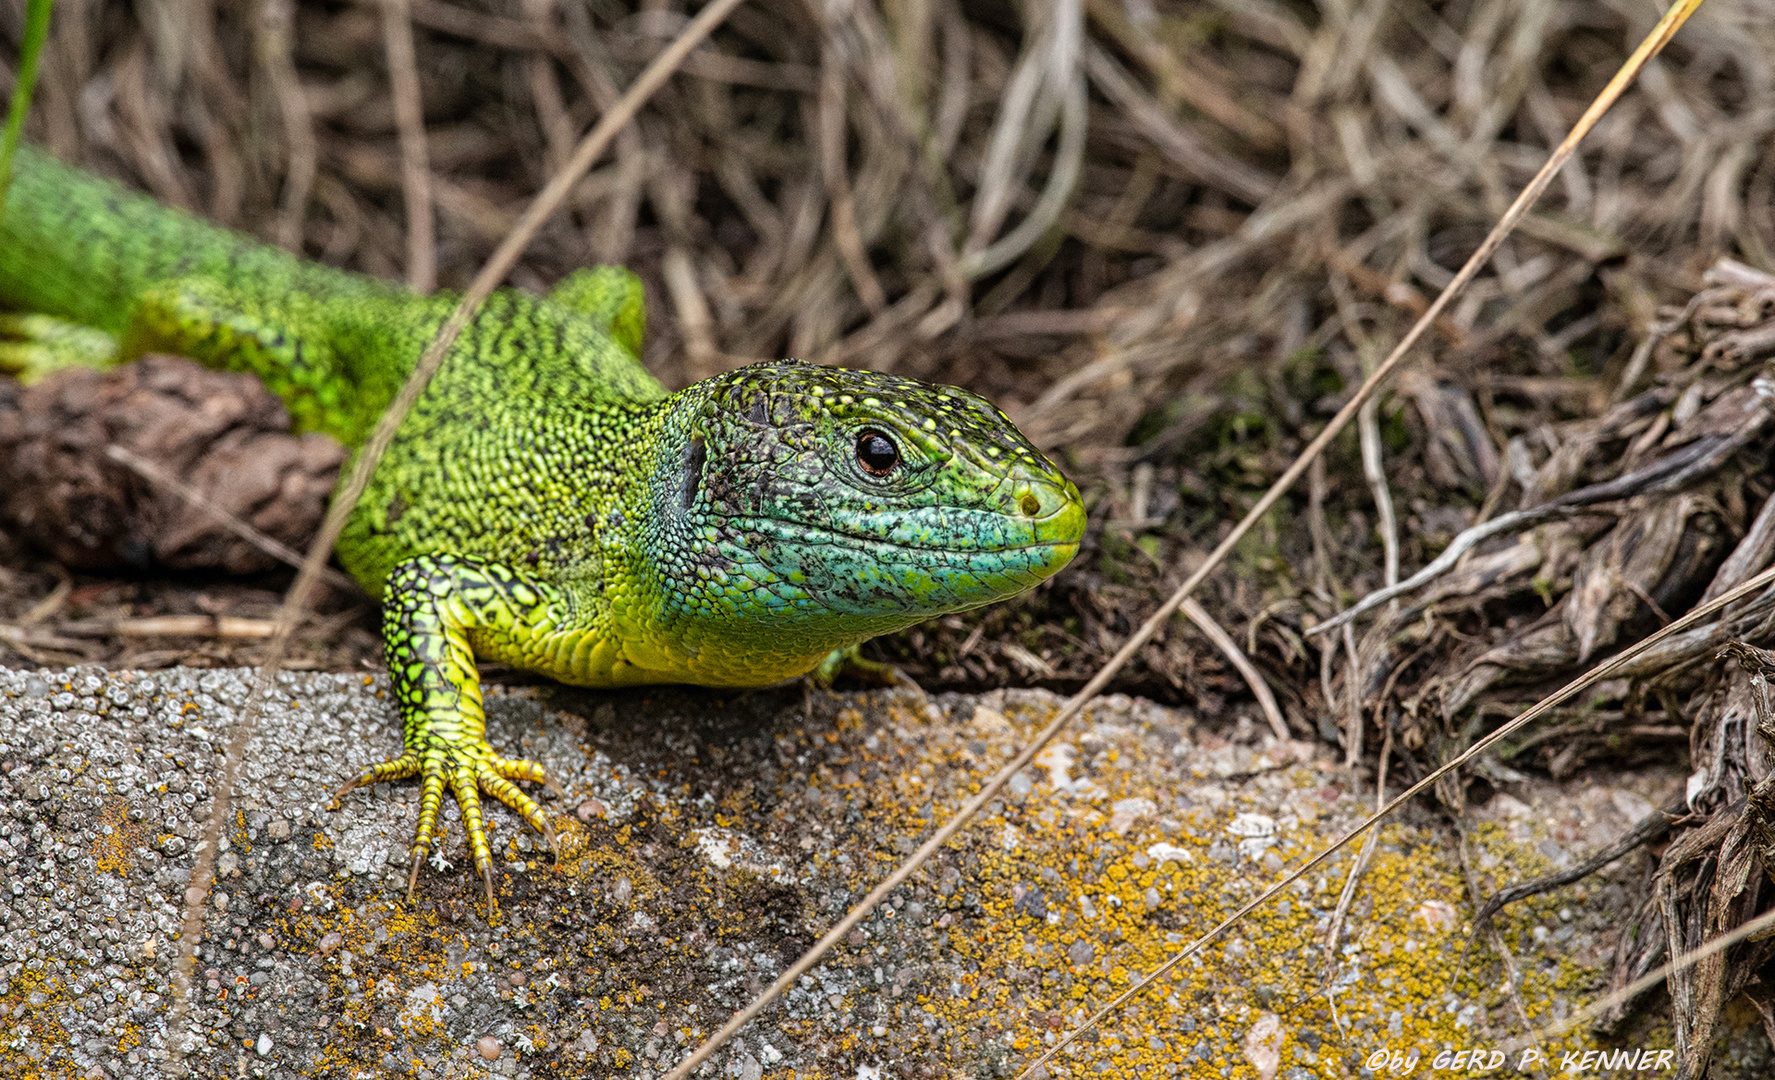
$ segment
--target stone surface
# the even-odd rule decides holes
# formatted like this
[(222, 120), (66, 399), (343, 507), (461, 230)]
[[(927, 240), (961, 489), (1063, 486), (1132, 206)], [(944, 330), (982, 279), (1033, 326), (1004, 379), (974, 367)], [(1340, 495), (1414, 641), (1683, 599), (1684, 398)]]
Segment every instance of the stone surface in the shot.
[[(494, 746), (544, 761), (567, 794), (544, 802), (563, 838), (558, 864), (515, 814), (491, 810), (501, 909), (489, 925), (451, 807), (443, 860), (422, 872), (416, 901), (403, 898), (416, 789), (385, 784), (329, 802), (342, 779), (396, 749), (396, 727), (380, 676), (285, 674), (252, 739), (207, 914), (194, 1006), (185, 1029), (168, 1028), (169, 977), (189, 869), (251, 673), (230, 670), (0, 672), (0, 1076), (174, 1076), (178, 1046), (194, 1076), (654, 1077), (771, 979), (1055, 711), (1057, 699), (1039, 692), (927, 699), (908, 690), (836, 695), (793, 688), (733, 696), (677, 689), (607, 695), (542, 686), (488, 694)], [(1250, 722), (1211, 731), (1188, 713), (1117, 697), (1096, 703), (980, 820), (704, 1070), (711, 1077), (1008, 1077), (1072, 1025), (1356, 820), (1373, 791), (1310, 745), (1264, 743)], [(1522, 1031), (1497, 958), (1483, 945), (1458, 969), (1472, 908), (1448, 827), (1427, 814), (1384, 830), (1328, 965), (1324, 941), (1353, 853), (1337, 856), (1057, 1059), (1050, 1076), (1371, 1076), (1370, 1054), (1494, 1046)], [(1513, 787), (1474, 812), (1469, 859), (1487, 887), (1548, 871), (1608, 839), (1681, 780), (1675, 773)], [(1521, 974), (1520, 1003), (1540, 1025), (1593, 998), (1634, 856), (1606, 875), (1511, 908), (1498, 922)], [(1669, 1046), (1656, 1026), (1618, 1046)], [(1768, 1065), (1728, 1054), (1720, 1072)]]

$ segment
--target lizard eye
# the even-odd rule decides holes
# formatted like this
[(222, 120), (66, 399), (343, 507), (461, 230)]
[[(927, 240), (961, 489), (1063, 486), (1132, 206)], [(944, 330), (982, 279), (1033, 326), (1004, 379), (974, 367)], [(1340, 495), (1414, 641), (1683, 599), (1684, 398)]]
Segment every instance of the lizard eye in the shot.
[(872, 429), (866, 429), (859, 435), (856, 447), (857, 460), (865, 471), (874, 476), (885, 476), (899, 463), (900, 455), (897, 446), (887, 435)]

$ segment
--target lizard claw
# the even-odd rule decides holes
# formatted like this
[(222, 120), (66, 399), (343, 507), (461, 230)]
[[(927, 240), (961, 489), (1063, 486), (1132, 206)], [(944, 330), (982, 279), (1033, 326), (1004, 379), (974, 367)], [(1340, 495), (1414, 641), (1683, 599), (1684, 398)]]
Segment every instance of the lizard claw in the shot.
[(406, 897), (407, 903), (412, 903), (416, 897), (417, 881), (420, 869), (426, 858), (427, 853), (425, 849), (416, 845), (413, 850), (409, 879), (409, 883)]
[(458, 804), (476, 869), (484, 884), (491, 914), (495, 909), (492, 850), (486, 836), (482, 812), (483, 792), (518, 811), (544, 837), (554, 855), (559, 858), (558, 836), (539, 805), (512, 781), (519, 780), (544, 783), (560, 792), (539, 762), (499, 757), (484, 737), (475, 738), (459, 732), (454, 740), (440, 731), (422, 732), (423, 750), (410, 749), (397, 758), (369, 767), (341, 787), (337, 795), (377, 782), (420, 777), (421, 803), (412, 852), (408, 896), (411, 900), (416, 893), (419, 869), (441, 832), (440, 812), (446, 788)]

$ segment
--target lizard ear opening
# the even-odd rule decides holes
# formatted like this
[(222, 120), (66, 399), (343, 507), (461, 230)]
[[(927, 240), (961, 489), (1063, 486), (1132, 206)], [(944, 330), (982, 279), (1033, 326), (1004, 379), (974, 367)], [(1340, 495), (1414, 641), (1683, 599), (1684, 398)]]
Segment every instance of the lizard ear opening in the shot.
[(689, 442), (684, 457), (683, 476), (680, 494), (681, 508), (688, 510), (693, 504), (699, 489), (706, 458), (706, 443), (702, 436), (696, 434)]

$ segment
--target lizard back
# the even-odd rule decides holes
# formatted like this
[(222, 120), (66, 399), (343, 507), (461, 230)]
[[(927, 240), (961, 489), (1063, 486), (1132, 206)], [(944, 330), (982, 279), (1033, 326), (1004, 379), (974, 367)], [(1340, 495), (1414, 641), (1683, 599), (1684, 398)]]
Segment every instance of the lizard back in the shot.
[[(105, 331), (123, 341), (125, 355), (155, 347), (184, 352), (211, 365), (256, 373), (290, 406), (298, 429), (325, 431), (356, 447), (458, 300), (452, 292), (418, 296), (398, 284), (326, 266), (156, 202), (153, 198), (60, 163), (32, 147), (20, 145), (0, 231), (0, 303), (15, 310), (42, 313)], [(502, 289), (467, 328), (447, 367), (460, 361), (501, 367), (506, 388), (566, 378), (591, 380), (581, 389), (601, 399), (654, 400), (665, 393), (630, 351), (607, 341), (608, 317), (600, 321), (549, 299)], [(239, 350), (176, 349), (181, 312), (152, 312), (158, 333), (143, 334), (144, 303), (181, 286), (236, 318), (237, 329), (259, 329), (286, 344), (243, 356)], [(517, 335), (531, 338), (528, 348), (513, 348)]]
[[(358, 448), (458, 300), (452, 293), (418, 296), (398, 285), (314, 263), (61, 164), (21, 146), (0, 232), (0, 304), (100, 329), (122, 341), (122, 359), (153, 349), (185, 354), (212, 366), (255, 374), (285, 401), (299, 430), (320, 430)], [(608, 331), (611, 318), (511, 288), (492, 295), (458, 339), (444, 365), (403, 423), (339, 545), (340, 560), (377, 596), (389, 569), (405, 558), (437, 550), (504, 560), (580, 579), (600, 573), (594, 525), (608, 520), (635, 469), (634, 451), (642, 419), (666, 391)]]

